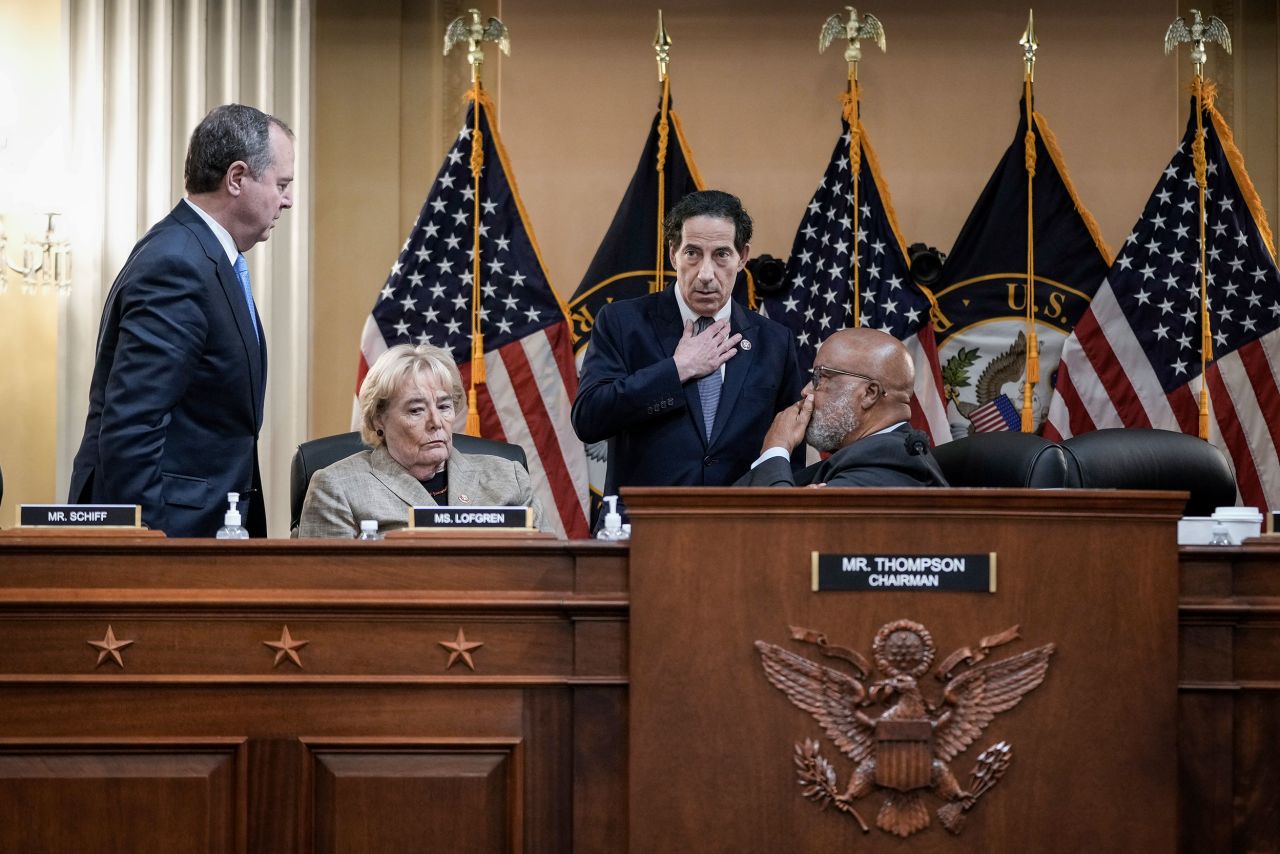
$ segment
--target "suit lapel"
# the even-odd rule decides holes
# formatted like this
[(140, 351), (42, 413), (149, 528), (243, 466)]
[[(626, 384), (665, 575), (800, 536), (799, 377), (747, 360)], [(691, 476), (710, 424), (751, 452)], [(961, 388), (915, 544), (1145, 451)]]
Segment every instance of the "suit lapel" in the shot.
[[(684, 325), (675, 296), (674, 291), (669, 288), (662, 293), (658, 303), (658, 308), (653, 317), (654, 330), (664, 358), (672, 357), (683, 334)], [(683, 390), (686, 400), (686, 405), (698, 435), (705, 447), (707, 443), (701, 402), (696, 380), (683, 383)]]
[[(713, 446), (718, 440), (743, 389), (750, 371), (759, 342), (755, 338), (758, 334), (759, 325), (758, 317), (746, 311), (736, 303), (731, 305), (731, 334), (740, 332), (743, 337), (737, 348), (738, 352), (725, 363), (725, 376), (710, 442)], [(749, 341), (749, 346), (742, 346)]]
[(265, 366), (265, 346), (255, 329), (242, 288), (224, 248), (204, 221), (182, 200), (171, 214), (187, 227), (197, 238), (210, 261), (214, 263), (219, 284), (232, 312), (243, 345), (250, 378), (251, 404), (256, 424), (261, 425), (263, 417)]
[(451, 446), (448, 464), (448, 484), (447, 499), (449, 505), (475, 505), (484, 503), (480, 499), (480, 486), (476, 472), (467, 459)]
[(408, 507), (419, 506), (431, 506), (437, 504), (425, 487), (402, 466), (391, 457), (384, 446), (379, 446), (372, 451), (370, 458), (370, 469), (373, 476)]

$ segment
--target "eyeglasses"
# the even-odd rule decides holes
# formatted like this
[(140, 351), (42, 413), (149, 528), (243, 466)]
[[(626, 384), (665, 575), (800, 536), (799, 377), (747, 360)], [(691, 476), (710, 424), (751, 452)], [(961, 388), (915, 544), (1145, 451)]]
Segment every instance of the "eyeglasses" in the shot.
[(861, 379), (868, 382), (877, 382), (874, 378), (855, 372), (841, 370), (825, 366), (814, 366), (812, 370), (811, 379), (812, 388), (816, 391), (820, 386), (823, 379), (825, 378), (839, 375), (844, 376), (850, 376)]

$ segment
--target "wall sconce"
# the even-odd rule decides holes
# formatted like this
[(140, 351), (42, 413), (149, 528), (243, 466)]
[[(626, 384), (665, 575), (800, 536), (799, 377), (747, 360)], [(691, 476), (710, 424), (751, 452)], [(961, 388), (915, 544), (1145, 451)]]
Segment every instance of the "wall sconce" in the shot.
[(19, 265), (10, 260), (7, 251), (7, 237), (3, 216), (0, 216), (0, 292), (7, 291), (7, 271), (13, 271), (22, 277), (24, 293), (33, 294), (39, 290), (54, 287), (64, 293), (70, 288), (71, 254), (70, 243), (62, 239), (56, 232), (55, 219), (59, 214), (47, 213), (47, 229), (42, 239), (26, 238), (23, 249), (23, 263)]

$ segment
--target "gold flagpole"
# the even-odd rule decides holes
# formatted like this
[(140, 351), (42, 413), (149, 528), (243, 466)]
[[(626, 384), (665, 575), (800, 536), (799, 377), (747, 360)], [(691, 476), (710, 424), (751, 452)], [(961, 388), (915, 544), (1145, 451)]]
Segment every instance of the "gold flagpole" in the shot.
[(509, 31), (499, 19), (491, 17), (484, 23), (477, 9), (470, 9), (470, 21), (463, 15), (450, 23), (444, 37), (444, 55), (448, 54), (454, 44), (466, 42), (468, 46), (467, 58), (470, 65), (472, 86), (468, 95), (473, 105), (472, 149), (470, 167), (473, 183), (473, 245), (471, 319), (471, 365), (465, 433), (478, 437), (480, 433), (477, 387), (486, 381), (481, 306), (481, 178), (484, 162), (484, 142), (481, 129), (481, 114), (488, 100), (483, 91), (481, 72), (484, 56), (481, 46), (484, 41), (494, 42), (504, 54), (510, 55)]
[(1033, 393), (1039, 379), (1039, 366), (1038, 341), (1035, 324), (1035, 273), (1034, 192), (1033, 187), (1036, 168), (1036, 149), (1033, 101), (1034, 68), (1038, 46), (1033, 27), (1033, 11), (1029, 10), (1028, 25), (1019, 43), (1024, 49), (1024, 97), (1027, 127), (1024, 159), (1027, 176), (1027, 237), (1026, 308), (1026, 365), (1021, 416), (1021, 431), (1029, 433), (1035, 430), (1032, 409)]
[(655, 293), (662, 291), (665, 285), (664, 269), (666, 256), (664, 234), (665, 202), (665, 160), (669, 137), (669, 79), (667, 69), (669, 61), (669, 52), (672, 42), (664, 27), (662, 9), (658, 13), (658, 24), (653, 44), (655, 51), (661, 90), (660, 113), (658, 128), (658, 147), (656, 161), (657, 185), (656, 250), (655, 275), (649, 291)]
[(1229, 32), (1225, 24), (1215, 16), (1210, 16), (1208, 21), (1204, 21), (1199, 10), (1192, 10), (1195, 19), (1189, 28), (1183, 17), (1178, 17), (1168, 29), (1165, 38), (1165, 52), (1167, 56), (1179, 43), (1187, 42), (1192, 45), (1190, 57), (1193, 64), (1193, 91), (1195, 96), (1196, 134), (1193, 146), (1193, 163), (1198, 190), (1200, 295), (1201, 303), (1201, 363), (1199, 405), (1198, 434), (1202, 439), (1209, 439), (1209, 399), (1207, 383), (1207, 366), (1212, 357), (1213, 344), (1207, 294), (1205, 197), (1207, 185), (1207, 164), (1205, 152), (1205, 132), (1203, 124), (1204, 92), (1203, 68), (1207, 58), (1205, 42), (1217, 42), (1230, 54), (1232, 49)]
[(847, 90), (842, 95), (843, 117), (849, 128), (849, 164), (851, 175), (853, 216), (855, 228), (851, 259), (852, 326), (861, 327), (860, 260), (859, 246), (861, 234), (860, 207), (861, 132), (860, 121), (860, 91), (858, 77), (858, 66), (861, 59), (860, 40), (872, 38), (883, 53), (886, 49), (884, 29), (876, 17), (869, 13), (859, 16), (855, 8), (846, 7), (849, 12), (849, 20), (844, 22), (838, 14), (830, 16), (825, 22), (819, 36), (819, 53), (823, 52), (836, 38), (843, 37), (848, 41), (843, 57), (847, 63)]

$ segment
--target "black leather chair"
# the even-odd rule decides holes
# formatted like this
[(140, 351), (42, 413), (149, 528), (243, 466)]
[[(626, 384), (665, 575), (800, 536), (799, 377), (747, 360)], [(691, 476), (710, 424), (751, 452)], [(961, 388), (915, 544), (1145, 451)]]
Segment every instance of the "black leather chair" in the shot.
[[(299, 524), (301, 511), (310, 480), (316, 471), (351, 455), (370, 448), (362, 440), (358, 431), (308, 441), (299, 445), (292, 459), (291, 468), (290, 502), (291, 508), (291, 531), (296, 530)], [(527, 457), (523, 448), (517, 445), (455, 433), (453, 437), (453, 446), (465, 454), (484, 454), (502, 457), (519, 463), (528, 471)]]
[(1236, 503), (1237, 491), (1234, 476), (1222, 452), (1214, 446), (1196, 436), (1164, 430), (1137, 428), (1109, 428), (1081, 434), (1064, 441), (1063, 447), (1067, 454), (1068, 485), (1081, 488), (1167, 490), (1184, 490), (1191, 493), (1183, 515), (1208, 516), (1219, 506), (1230, 506)]
[(950, 485), (957, 487), (1014, 487), (1061, 488), (1067, 486), (1067, 463), (1065, 453), (1060, 446), (1035, 434), (1016, 432), (975, 433), (940, 445), (932, 450)]

